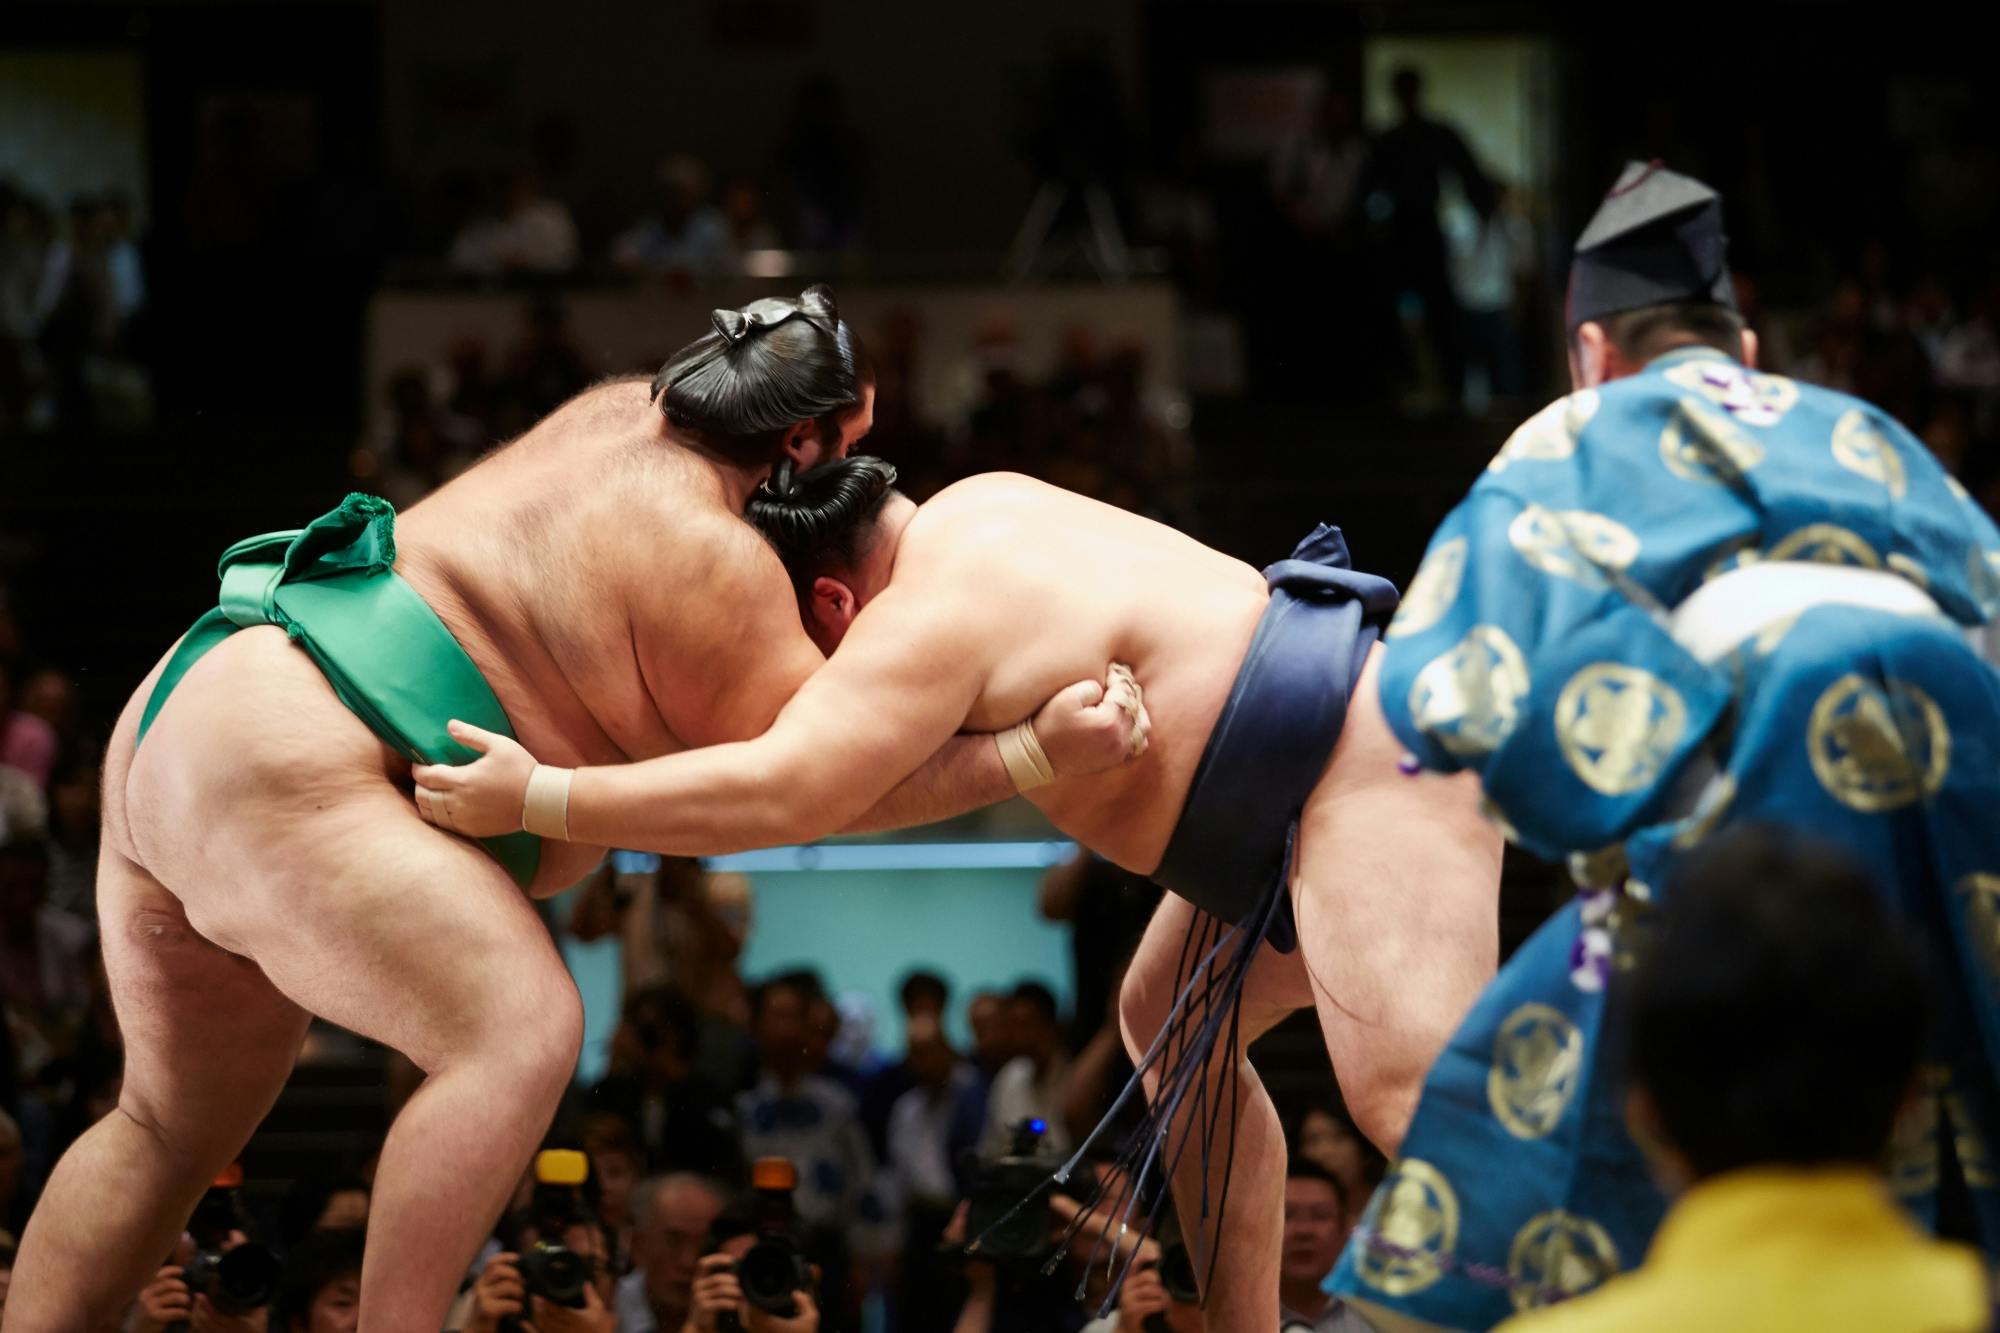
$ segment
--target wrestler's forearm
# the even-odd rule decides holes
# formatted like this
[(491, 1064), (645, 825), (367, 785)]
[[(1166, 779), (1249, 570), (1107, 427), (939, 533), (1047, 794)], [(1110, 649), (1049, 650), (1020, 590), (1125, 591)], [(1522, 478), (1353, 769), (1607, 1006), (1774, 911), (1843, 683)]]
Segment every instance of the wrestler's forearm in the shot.
[(714, 746), (635, 764), (577, 769), (572, 780), (568, 804), (569, 840), (679, 856), (711, 856), (823, 838), (836, 832), (855, 814), (853, 797), (805, 766), (781, 761), (758, 742)]
[(948, 742), (924, 766), (898, 784), (865, 813), (845, 827), (842, 832), (863, 833), (904, 828), (948, 819), (1010, 798), (1017, 792), (992, 734), (963, 732)]

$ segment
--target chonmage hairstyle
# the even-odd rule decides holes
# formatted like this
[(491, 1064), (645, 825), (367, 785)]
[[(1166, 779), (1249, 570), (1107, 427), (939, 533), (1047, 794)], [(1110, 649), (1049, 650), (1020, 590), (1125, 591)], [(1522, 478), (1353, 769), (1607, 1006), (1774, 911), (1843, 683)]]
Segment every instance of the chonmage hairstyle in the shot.
[(864, 539), (892, 491), (897, 475), (895, 468), (880, 458), (860, 454), (797, 473), (787, 460), (752, 494), (745, 515), (780, 555), (802, 605), (809, 601), (813, 581), (824, 574), (852, 569), (865, 549)]
[(1701, 1177), (1755, 1165), (1874, 1164), (1886, 1148), (1900, 1103), (1913, 1082), (1924, 1038), (1926, 998), (1918, 946), (1888, 908), (1884, 893), (1844, 855), (1774, 827), (1745, 826), (1712, 840), (1680, 864), (1660, 912), (1657, 928), (1632, 975), (1626, 1000), (1631, 1074), (1653, 1099), (1666, 1137)]
[(794, 424), (829, 417), (858, 403), (872, 375), (858, 336), (839, 316), (830, 288), (815, 284), (795, 300), (765, 298), (738, 309), (715, 309), (711, 332), (675, 352), (652, 381), (652, 393), (667, 419), (734, 464), (751, 467), (776, 463), (781, 434)]

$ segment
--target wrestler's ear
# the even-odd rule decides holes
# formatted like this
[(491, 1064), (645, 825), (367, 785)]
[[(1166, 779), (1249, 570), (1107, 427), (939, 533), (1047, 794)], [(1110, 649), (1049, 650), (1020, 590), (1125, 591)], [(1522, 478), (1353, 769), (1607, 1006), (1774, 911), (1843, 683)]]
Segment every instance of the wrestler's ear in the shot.
[(859, 610), (858, 599), (850, 586), (834, 578), (822, 576), (814, 580), (810, 600), (813, 637), (824, 646), (828, 643), (837, 645)]
[(794, 423), (786, 429), (782, 446), (785, 454), (793, 463), (796, 471), (806, 471), (822, 463), (838, 459), (840, 441), (837, 434), (829, 439), (824, 418)]
[(1753, 370), (1757, 369), (1760, 350), (1760, 340), (1754, 330), (1746, 328), (1741, 332), (1742, 363), (1745, 368)]

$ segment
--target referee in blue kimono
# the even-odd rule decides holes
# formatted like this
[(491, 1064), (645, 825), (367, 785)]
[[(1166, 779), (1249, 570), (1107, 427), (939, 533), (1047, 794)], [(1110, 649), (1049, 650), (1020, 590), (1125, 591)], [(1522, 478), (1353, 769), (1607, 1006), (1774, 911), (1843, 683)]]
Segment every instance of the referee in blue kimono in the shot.
[(1910, 432), (1869, 403), (1757, 369), (1757, 343), (1733, 301), (1719, 196), (1699, 182), (1652, 164), (1630, 164), (1577, 243), (1567, 301), (1573, 392), (1521, 425), (1437, 533), (1388, 633), (1381, 682), (1386, 716), (1422, 768), (1479, 772), (1493, 816), (1519, 846), (1571, 865), (1579, 891), (1500, 971), (1434, 1067), (1398, 1161), (1328, 1285), (1392, 1325), (1485, 1329), (1508, 1315), (1578, 1293), (1639, 1262), (1665, 1205), (1623, 1123), (1623, 1092), (1604, 1016), (1676, 858), (1724, 826), (1771, 822), (1827, 837), (1855, 857), (1926, 939), (1940, 983), (1920, 1098), (1890, 1165), (1896, 1191), (1919, 1218), (1934, 1224), (1944, 1195), (1991, 1255), (2000, 1253), (2000, 1094), (2000, 688), (1987, 633), (2000, 607), (2000, 531)]

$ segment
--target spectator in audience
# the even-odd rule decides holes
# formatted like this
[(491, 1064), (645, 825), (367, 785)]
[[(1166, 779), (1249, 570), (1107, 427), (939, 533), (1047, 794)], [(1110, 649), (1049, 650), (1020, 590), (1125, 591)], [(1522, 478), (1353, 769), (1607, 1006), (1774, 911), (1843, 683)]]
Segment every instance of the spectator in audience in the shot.
[(524, 308), (523, 333), (509, 351), (497, 391), (495, 416), (490, 424), (497, 438), (503, 440), (522, 432), (585, 388), (591, 377), (590, 369), (570, 333), (567, 308), (560, 299), (550, 294), (529, 301)]
[(1015, 1047), (1008, 1019), (1006, 995), (989, 990), (976, 993), (970, 1001), (967, 1017), (973, 1040), (972, 1059), (983, 1077), (990, 1081), (1019, 1053)]
[(992, 1157), (1004, 1151), (1012, 1139), (1012, 1128), (1023, 1120), (1039, 1119), (1047, 1122), (1046, 1150), (1066, 1155), (1072, 1145), (1064, 1104), (1068, 1067), (1058, 1006), (1052, 991), (1037, 982), (1025, 981), (1017, 986), (1007, 1002), (1008, 1021), (1013, 1033), (1013, 1048), (1019, 1052), (995, 1077), (989, 1098), (983, 1152)]
[(370, 1186), (357, 1175), (312, 1173), (298, 1177), (287, 1192), (279, 1210), (279, 1239), (288, 1250), (316, 1231), (358, 1231), (365, 1228), (370, 1206)]
[(1447, 411), (1457, 411), (1464, 379), (1464, 352), (1460, 310), (1449, 279), (1447, 247), (1441, 227), (1440, 202), (1445, 179), (1454, 179), (1463, 198), (1482, 220), (1494, 212), (1493, 188), (1456, 129), (1425, 114), (1423, 74), (1414, 67), (1404, 67), (1392, 76), (1392, 91), (1399, 110), (1399, 121), (1377, 137), (1360, 187), (1372, 215), (1382, 218), (1388, 276), (1398, 293), (1414, 298), (1420, 304), (1426, 336), (1436, 357)]
[(48, 896), (49, 904), (87, 920), (95, 920), (95, 876), (99, 850), (102, 768), (97, 746), (78, 744), (67, 749), (58, 760), (49, 788), (50, 837), (47, 848), (50, 862)]
[(1069, 860), (1048, 870), (1039, 884), (1037, 906), (1045, 920), (1069, 923), (1076, 1015), (1070, 1040), (1081, 1046), (1094, 1035), (1118, 991), (1117, 983), (1159, 901), (1159, 888), (1080, 847)]
[(28, 776), (38, 788), (46, 788), (52, 775), (57, 752), (57, 733), (50, 723), (24, 708), (25, 698), (16, 698), (11, 671), (4, 661), (0, 661), (0, 766), (10, 767)]
[(590, 1116), (580, 1128), (579, 1139), (590, 1160), (590, 1173), (599, 1186), (598, 1216), (606, 1234), (612, 1272), (621, 1277), (631, 1270), (632, 1237), (634, 1229), (633, 1198), (645, 1166), (630, 1122), (613, 1115)]
[(38, 1053), (24, 1046), (21, 1057), (38, 1066), (68, 1045), (91, 1002), (91, 980), (95, 972), (94, 933), (88, 922), (47, 902), (49, 858), (46, 802), (36, 784), (16, 770), (0, 767), (0, 1001), (18, 1029), (24, 1024), (48, 1048)]
[(504, 205), (499, 215), (475, 218), (452, 239), (446, 264), (457, 273), (485, 277), (513, 274), (562, 274), (575, 269), (578, 259), (578, 234), (568, 206), (547, 194), (537, 173), (523, 167), (508, 177)]
[(715, 1333), (721, 1314), (733, 1314), (744, 1333), (818, 1333), (821, 1321), (813, 1291), (794, 1292), (794, 1312), (787, 1316), (755, 1309), (746, 1302), (741, 1282), (732, 1270), (757, 1242), (756, 1204), (747, 1201), (724, 1210), (712, 1229), (709, 1241), (712, 1252), (700, 1259), (692, 1292), (692, 1307), (682, 1333)]
[[(609, 1252), (602, 1227), (593, 1218), (573, 1221), (557, 1236), (543, 1237), (530, 1222), (515, 1225), (509, 1248), (488, 1258), (470, 1292), (470, 1308), (461, 1327), (463, 1333), (499, 1333), (503, 1320), (529, 1320), (536, 1333), (616, 1333), (618, 1321)], [(591, 1264), (592, 1276), (584, 1291), (584, 1305), (580, 1308), (567, 1307), (529, 1293), (521, 1267), (521, 1255), (545, 1240), (560, 1245)]]
[(363, 1252), (363, 1232), (354, 1226), (315, 1230), (292, 1247), (286, 1257), (276, 1312), (286, 1333), (357, 1333), (359, 1311), (359, 1286)]
[(1361, 1136), (1343, 1109), (1316, 1105), (1306, 1110), (1290, 1138), (1293, 1159), (1311, 1163), (1331, 1175), (1339, 1185), (1348, 1211), (1346, 1221), (1350, 1227), (1357, 1222), (1374, 1190), (1385, 1174), (1386, 1162), (1379, 1150)]
[(743, 1160), (738, 1141), (738, 1120), (729, 1094), (692, 1070), (697, 1028), (693, 1004), (674, 987), (661, 984), (630, 995), (612, 1039), (608, 1075), (587, 1095), (589, 1108), (619, 1117), (634, 1130), (648, 1170), (657, 1171), (695, 1171), (734, 1182), (742, 1178)]
[(666, 279), (670, 284), (685, 287), (718, 275), (728, 264), (732, 248), (730, 227), (722, 212), (709, 203), (710, 175), (708, 168), (691, 154), (676, 154), (663, 161), (658, 171), (659, 194), (654, 210), (612, 241), (611, 261), (626, 272)]
[(826, 1283), (821, 1315), (829, 1328), (847, 1328), (862, 1285), (849, 1259), (860, 1259), (863, 1266), (894, 1251), (895, 1230), (877, 1185), (877, 1170), (853, 1095), (835, 1081), (810, 1072), (812, 987), (809, 981), (794, 973), (766, 982), (754, 995), (752, 1025), (759, 1056), (759, 1075), (753, 1088), (737, 1099), (746, 1157), (786, 1157), (799, 1174), (794, 1203), (808, 1255), (821, 1266)]
[(1679, 867), (1621, 997), (1631, 1079), (1626, 1117), (1661, 1183), (1676, 1199), (1640, 1268), (1576, 1299), (1508, 1321), (1509, 1331), (1751, 1329), (1945, 1333), (1988, 1328), (1994, 1306), (1983, 1259), (1972, 1250), (1925, 1236), (1891, 1198), (1881, 1168), (1900, 1109), (1912, 1102), (1924, 1043), (1926, 998), (1922, 959), (1878, 887), (1841, 856), (1783, 831), (1751, 826), (1717, 837)]
[(619, 1282), (616, 1295), (617, 1333), (679, 1333), (692, 1309), (692, 1285), (709, 1231), (725, 1205), (724, 1186), (702, 1175), (680, 1173), (646, 1180), (635, 1190), (633, 1208), (636, 1224), (633, 1245), (634, 1271)]
[(774, 249), (781, 244), (776, 228), (768, 219), (765, 208), (765, 191), (756, 181), (740, 176), (730, 180), (722, 192), (722, 211), (728, 232), (728, 244), (731, 258), (739, 264), (747, 252)]
[[(261, 1308), (244, 1315), (227, 1315), (218, 1310), (208, 1296), (193, 1294), (184, 1279), (185, 1267), (194, 1257), (193, 1239), (183, 1236), (170, 1263), (159, 1269), (153, 1281), (141, 1293), (126, 1317), (122, 1333), (163, 1333), (191, 1327), (205, 1333), (270, 1333), (269, 1308)], [(222, 1249), (226, 1252), (248, 1242), (243, 1231), (231, 1231)]]
[(938, 1246), (959, 1199), (969, 1184), (959, 1167), (966, 1154), (976, 1151), (984, 1121), (979, 1075), (952, 1050), (941, 1025), (939, 1012), (920, 1009), (908, 1019), (906, 1068), (914, 1084), (895, 1101), (888, 1124), (887, 1159), (904, 1220), (904, 1282), (900, 1309), (903, 1326), (913, 1330), (947, 1327), (964, 1300), (964, 1284), (937, 1261)]
[(897, 1101), (918, 1083), (909, 1049), (917, 1023), (927, 1019), (933, 1028), (940, 1024), (949, 999), (949, 985), (935, 972), (918, 970), (906, 974), (899, 988), (906, 1046), (905, 1058), (871, 1071), (862, 1098), (862, 1114), (872, 1147), (879, 1159), (887, 1160), (890, 1116)]
[(1348, 1203), (1339, 1179), (1311, 1161), (1294, 1155), (1289, 1168), (1284, 1201), (1285, 1220), (1280, 1265), (1281, 1327), (1289, 1333), (1372, 1333), (1370, 1325), (1338, 1299), (1324, 1292), (1321, 1285), (1334, 1268), (1350, 1231)]
[(1169, 1291), (1160, 1271), (1157, 1258), (1142, 1257), (1134, 1266), (1119, 1293), (1118, 1308), (1114, 1313), (1086, 1325), (1082, 1333), (1163, 1333), (1208, 1333), (1200, 1302), (1178, 1299)]

